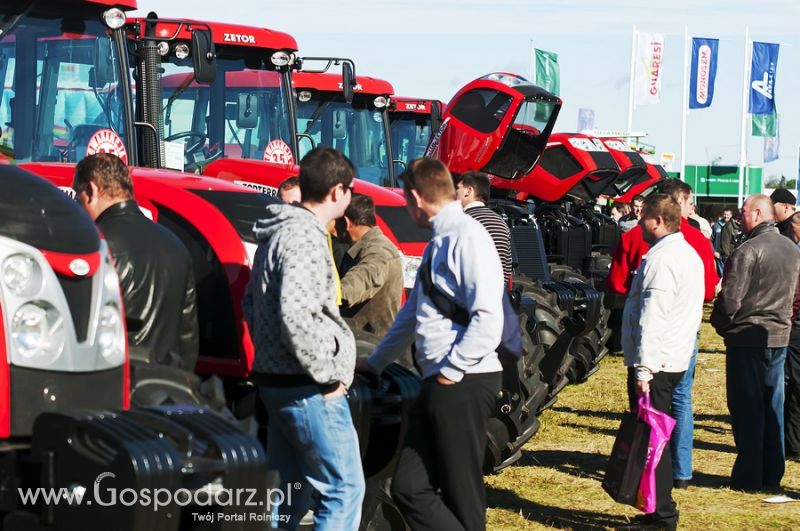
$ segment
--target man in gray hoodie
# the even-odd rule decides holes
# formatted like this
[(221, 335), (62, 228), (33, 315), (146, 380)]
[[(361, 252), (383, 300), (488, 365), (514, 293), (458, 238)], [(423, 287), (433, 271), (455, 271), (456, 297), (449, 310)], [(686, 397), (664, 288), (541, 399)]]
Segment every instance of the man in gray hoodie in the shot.
[(269, 417), (268, 438), (268, 470), (279, 473), (281, 486), (302, 485), (300, 491), (283, 492), (286, 503), (277, 508), (283, 518), (289, 517), (288, 528), (295, 529), (311, 504), (313, 491), (317, 491), (317, 504), (314, 508), (314, 527), (319, 530), (356, 530), (359, 524), (364, 485), (358, 441), (346, 397), (347, 389), (353, 381), (356, 353), (354, 337), (342, 318), (337, 307), (338, 277), (334, 271), (327, 227), (329, 222), (343, 215), (352, 197), (352, 184), (355, 174), (352, 163), (339, 152), (329, 148), (317, 148), (306, 154), (300, 165), (301, 204), (270, 205), (254, 229), (259, 243), (243, 303), (244, 312), (255, 348), (253, 375)]

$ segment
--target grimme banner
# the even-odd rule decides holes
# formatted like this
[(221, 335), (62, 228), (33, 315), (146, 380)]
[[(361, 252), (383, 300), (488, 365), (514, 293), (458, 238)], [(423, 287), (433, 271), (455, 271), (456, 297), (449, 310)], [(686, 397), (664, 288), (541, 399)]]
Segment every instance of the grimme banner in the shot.
[(634, 105), (656, 104), (660, 102), (661, 94), (661, 70), (663, 62), (664, 44), (664, 35), (657, 33), (647, 33), (639, 32), (637, 36), (637, 46), (635, 64), (634, 91)]
[(751, 86), (749, 102), (749, 112), (753, 114), (772, 114), (774, 109), (774, 90), (779, 49), (779, 44), (759, 42), (753, 42), (751, 74)]
[(709, 107), (713, 101), (719, 39), (692, 38), (692, 51), (689, 109), (705, 108)]

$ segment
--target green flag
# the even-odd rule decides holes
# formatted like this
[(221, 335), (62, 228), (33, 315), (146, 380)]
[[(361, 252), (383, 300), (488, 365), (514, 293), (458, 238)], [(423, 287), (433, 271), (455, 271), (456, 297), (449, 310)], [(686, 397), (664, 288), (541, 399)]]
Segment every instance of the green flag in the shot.
[(774, 107), (772, 114), (752, 114), (752, 136), (771, 137), (775, 137), (777, 133), (776, 121), (776, 110)]
[(560, 77), (558, 61), (558, 55), (554, 53), (538, 49), (535, 49), (535, 60), (536, 84), (558, 97), (560, 89)]
[[(535, 72), (536, 76), (535, 83), (558, 97), (560, 88), (560, 75), (558, 61), (558, 55), (545, 50), (535, 49)], [(550, 115), (551, 109), (549, 105), (537, 104), (534, 116), (535, 120), (542, 122), (547, 121)]]

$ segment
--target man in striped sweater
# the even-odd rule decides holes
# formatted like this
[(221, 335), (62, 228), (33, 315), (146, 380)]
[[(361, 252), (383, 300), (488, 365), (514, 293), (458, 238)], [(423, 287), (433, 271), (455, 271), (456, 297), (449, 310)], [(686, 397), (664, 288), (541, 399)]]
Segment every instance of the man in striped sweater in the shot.
[(490, 182), (487, 174), (476, 172), (469, 172), (456, 179), (456, 195), (466, 213), (483, 225), (491, 236), (501, 260), (503, 271), (504, 285), (508, 288), (512, 272), (512, 261), (510, 231), (506, 222), (498, 213), (486, 206), (490, 191)]

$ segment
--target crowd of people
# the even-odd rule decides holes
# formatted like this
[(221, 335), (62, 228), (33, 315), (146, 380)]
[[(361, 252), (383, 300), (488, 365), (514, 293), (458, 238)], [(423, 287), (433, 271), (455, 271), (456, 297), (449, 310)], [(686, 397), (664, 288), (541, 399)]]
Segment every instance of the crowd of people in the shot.
[[(355, 167), (341, 152), (321, 146), (303, 157), (299, 176), (286, 180), (277, 192), (282, 201), (268, 207), (253, 229), (259, 243), (242, 305), (256, 352), (252, 375), (269, 418), (268, 467), (285, 483), (302, 484), (291, 505), (278, 507), (294, 529), (312, 507), (315, 529), (358, 529), (365, 490), (358, 440), (346, 398), (356, 370), (376, 375), (414, 346), (415, 364), (423, 379), (392, 483), (392, 496), (411, 529), (484, 529), (486, 504), (482, 472), (487, 426), (501, 386), (502, 366), (496, 352), (504, 326), (503, 297), (512, 273), (510, 232), (503, 218), (488, 207), (489, 178), (474, 172), (454, 178), (442, 162), (425, 158), (411, 162), (400, 178), (409, 213), (418, 226), (433, 229), (414, 285), (403, 305), (403, 274), (400, 254), (376, 224), (375, 204), (369, 197), (354, 193)], [(656, 510), (631, 526), (676, 529), (679, 513), (671, 489), (688, 487), (692, 479), (693, 408), (692, 393), (703, 304), (713, 301), (711, 324), (725, 340), (727, 397), (737, 454), (730, 487), (743, 490), (778, 489), (787, 457), (800, 458), (800, 219), (794, 195), (786, 190), (748, 197), (738, 216), (728, 208), (712, 223), (699, 221), (688, 184), (669, 179), (654, 196), (634, 198), (631, 205), (611, 205), (610, 214), (624, 229), (607, 278), (608, 291), (625, 296), (622, 341), (630, 407), (635, 412), (639, 395), (648, 394), (653, 406), (675, 417), (676, 427), (656, 471)], [(193, 371), (197, 356), (197, 316), (190, 254), (174, 234), (149, 220), (135, 202), (128, 168), (115, 156), (98, 153), (77, 164), (73, 186), (77, 199), (103, 232), (114, 255), (126, 309), (132, 358)], [(382, 337), (371, 356), (357, 360), (353, 329)]]

